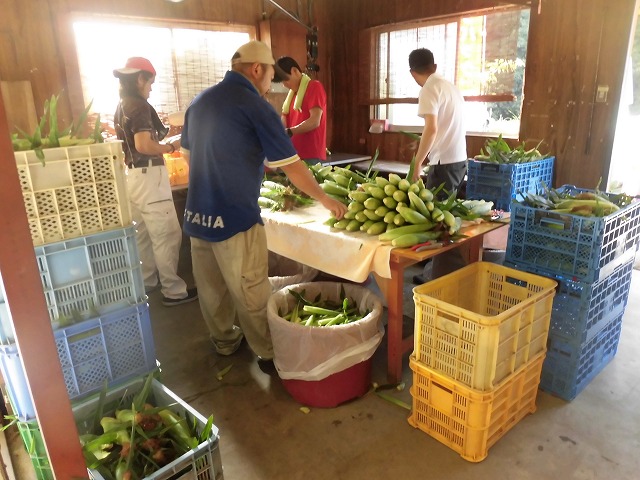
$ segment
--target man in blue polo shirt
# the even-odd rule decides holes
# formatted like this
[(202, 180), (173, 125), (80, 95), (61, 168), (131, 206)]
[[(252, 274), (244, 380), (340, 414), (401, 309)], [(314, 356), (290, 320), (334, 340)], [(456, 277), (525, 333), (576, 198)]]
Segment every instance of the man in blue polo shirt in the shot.
[(278, 113), (263, 97), (270, 88), (274, 73), (275, 60), (268, 46), (262, 42), (252, 41), (240, 47), (232, 58), (232, 68), (220, 83), (205, 90), (195, 98), (186, 113), (180, 144), (190, 163), (189, 186), (184, 217), (183, 229), (191, 238), (193, 273), (199, 292), (200, 307), (217, 352), (228, 356), (237, 350), (244, 336), (253, 352), (262, 360), (272, 360), (273, 352), (265, 308), (272, 291), (268, 276), (268, 253), (264, 228), (257, 201), (264, 172), (265, 158), (269, 168), (280, 168), (298, 188), (320, 202), (338, 219), (347, 211), (345, 205), (327, 196), (297, 154), (281, 123)]

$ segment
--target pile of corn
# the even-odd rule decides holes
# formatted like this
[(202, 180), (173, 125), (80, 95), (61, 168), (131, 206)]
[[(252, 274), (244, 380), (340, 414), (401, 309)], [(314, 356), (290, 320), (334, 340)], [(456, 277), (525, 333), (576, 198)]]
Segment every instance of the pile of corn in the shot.
[(348, 211), (342, 220), (329, 219), (327, 223), (334, 228), (351, 232), (364, 232), (370, 235), (378, 235), (381, 242), (389, 242), (396, 247), (408, 247), (429, 241), (449, 239), (457, 234), (464, 219), (478, 218), (463, 203), (452, 195), (445, 201), (437, 201), (436, 196), (443, 186), (433, 191), (426, 188), (421, 179), (412, 183), (407, 179), (392, 173), (386, 178), (375, 174), (371, 177), (343, 168), (320, 167), (317, 171), (316, 179), (322, 180), (321, 186), (326, 193), (348, 205)]

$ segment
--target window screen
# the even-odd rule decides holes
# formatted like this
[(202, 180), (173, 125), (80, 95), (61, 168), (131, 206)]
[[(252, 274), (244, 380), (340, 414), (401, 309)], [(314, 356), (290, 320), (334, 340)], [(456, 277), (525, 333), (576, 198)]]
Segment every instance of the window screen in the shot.
[(221, 81), (230, 66), (231, 57), (238, 47), (251, 39), (254, 27), (204, 26), (175, 28), (159, 24), (149, 25), (142, 22), (138, 24), (130, 19), (95, 19), (74, 20), (73, 26), (81, 81), (85, 103), (93, 100), (92, 110), (103, 118), (112, 118), (119, 99), (119, 82), (112, 74), (113, 69), (124, 66), (127, 57), (140, 56), (150, 59), (157, 73), (149, 100), (161, 116), (186, 109), (193, 98), (204, 89)]

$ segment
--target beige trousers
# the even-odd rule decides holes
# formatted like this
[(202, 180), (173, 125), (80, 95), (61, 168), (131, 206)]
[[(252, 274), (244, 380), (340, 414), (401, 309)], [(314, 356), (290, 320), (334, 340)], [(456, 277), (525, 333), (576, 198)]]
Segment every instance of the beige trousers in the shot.
[(157, 285), (159, 276), (163, 296), (174, 299), (180, 299), (187, 296), (187, 285), (177, 274), (182, 234), (175, 207), (166, 166), (153, 166), (153, 167), (129, 169), (127, 173), (127, 188), (130, 202), (132, 217), (136, 224), (136, 240), (142, 265), (141, 267), (145, 288), (151, 288)]
[(222, 242), (210, 242), (191, 237), (191, 249), (194, 279), (198, 287), (200, 307), (212, 340), (219, 354), (228, 355), (234, 352), (244, 336), (253, 352), (261, 358), (270, 359), (274, 356), (267, 320), (267, 304), (271, 294), (271, 288), (268, 276), (268, 251), (264, 226), (257, 224), (250, 229)]

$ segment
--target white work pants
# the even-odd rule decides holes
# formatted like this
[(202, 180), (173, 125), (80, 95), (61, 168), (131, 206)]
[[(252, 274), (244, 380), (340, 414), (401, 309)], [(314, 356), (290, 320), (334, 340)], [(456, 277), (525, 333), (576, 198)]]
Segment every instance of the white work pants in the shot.
[(267, 321), (267, 304), (271, 294), (271, 287), (268, 276), (268, 252), (264, 226), (257, 224), (247, 231), (239, 233), (227, 240), (219, 242), (208, 242), (191, 236), (191, 248), (194, 278), (198, 286), (200, 307), (212, 340), (219, 354), (231, 354), (238, 347), (243, 334), (254, 353), (265, 359), (272, 359), (273, 349)]
[(131, 208), (132, 218), (136, 225), (136, 236), (145, 288), (155, 287), (159, 279), (164, 297), (178, 299), (186, 297), (186, 283), (177, 274), (177, 269), (182, 238), (182, 233), (176, 212), (166, 166), (153, 166), (145, 168), (133, 168), (127, 170), (127, 186)]

